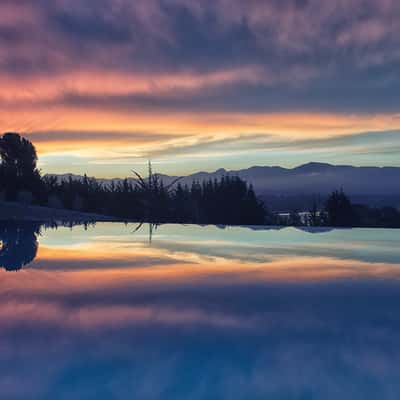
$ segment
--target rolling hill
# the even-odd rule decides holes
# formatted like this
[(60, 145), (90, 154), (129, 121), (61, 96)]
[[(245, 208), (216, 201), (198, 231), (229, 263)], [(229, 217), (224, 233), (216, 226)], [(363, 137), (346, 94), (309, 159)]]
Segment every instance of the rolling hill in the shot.
[[(336, 189), (343, 188), (353, 201), (374, 206), (391, 206), (400, 207), (400, 167), (359, 167), (344, 165), (334, 165), (323, 163), (311, 162), (291, 169), (275, 166), (254, 166), (247, 169), (237, 170), (226, 170), (222, 168), (212, 172), (199, 172), (183, 177), (180, 183), (189, 185), (194, 181), (201, 181), (218, 178), (228, 175), (236, 175), (252, 184), (256, 192), (267, 204), (272, 209), (278, 211), (286, 211), (294, 209), (307, 209), (314, 198), (319, 198), (322, 203), (326, 195)], [(55, 175), (59, 180), (68, 179), (84, 179), (78, 175), (64, 174), (66, 175)], [(106, 185), (121, 182), (122, 178), (96, 180)], [(160, 178), (167, 184), (177, 177), (159, 174)], [(135, 182), (135, 178), (128, 178), (131, 182)]]

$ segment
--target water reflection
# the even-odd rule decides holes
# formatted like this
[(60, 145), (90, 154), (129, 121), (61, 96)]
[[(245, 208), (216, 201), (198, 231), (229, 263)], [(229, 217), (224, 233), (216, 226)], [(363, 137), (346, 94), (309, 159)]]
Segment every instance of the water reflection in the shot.
[(1, 243), (0, 258), (0, 266), (7, 271), (15, 271), (20, 270), (23, 266), (32, 262), (36, 256), (38, 247), (37, 236), (40, 231), (40, 224), (28, 223), (4, 223), (0, 225), (0, 239)]
[(238, 228), (159, 226), (149, 243), (147, 229), (134, 232), (134, 226), (118, 224), (99, 224), (87, 230), (81, 227), (42, 230), (37, 257), (17, 274), (0, 271), (0, 397), (7, 399), (183, 399), (368, 399), (398, 399), (400, 384), (398, 369), (400, 358), (400, 278), (400, 238), (395, 230), (344, 230), (314, 234), (293, 229), (275, 230), (255, 230)]

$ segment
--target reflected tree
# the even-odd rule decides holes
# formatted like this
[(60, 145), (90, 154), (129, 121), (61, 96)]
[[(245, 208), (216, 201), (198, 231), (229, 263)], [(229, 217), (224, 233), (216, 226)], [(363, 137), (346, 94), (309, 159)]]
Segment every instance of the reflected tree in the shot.
[[(153, 223), (148, 223), (148, 227), (149, 231), (148, 235), (149, 239), (149, 244), (152, 244), (153, 234), (161, 224)], [(135, 233), (142, 229), (141, 228), (145, 224), (142, 222), (138, 224), (138, 226), (134, 229), (133, 233)]]
[(17, 271), (34, 260), (37, 254), (38, 246), (37, 236), (40, 232), (40, 224), (24, 223), (8, 223), (10, 224), (5, 224), (0, 227), (0, 239), (2, 243), (0, 253), (0, 266), (9, 271)]

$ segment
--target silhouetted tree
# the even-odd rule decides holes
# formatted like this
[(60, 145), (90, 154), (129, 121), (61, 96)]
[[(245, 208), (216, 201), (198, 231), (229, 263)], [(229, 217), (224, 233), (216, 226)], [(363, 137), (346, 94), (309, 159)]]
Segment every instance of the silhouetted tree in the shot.
[(145, 180), (138, 172), (132, 170), (138, 179), (137, 188), (137, 194), (138, 194), (140, 203), (141, 203), (145, 221), (154, 222), (163, 222), (168, 216), (168, 212), (169, 200), (173, 186), (182, 178), (180, 177), (176, 178), (169, 184), (166, 187), (158, 174), (153, 173), (150, 160), (148, 163), (148, 176)]
[(16, 133), (5, 133), (0, 139), (0, 155), (1, 159), (0, 176), (1, 184), (5, 191), (6, 199), (15, 201), (18, 191), (26, 190), (38, 195), (42, 188), (40, 175), (36, 165), (37, 161), (37, 156), (35, 148), (31, 142)]
[(344, 192), (342, 188), (340, 191), (335, 191), (331, 194), (327, 200), (325, 209), (327, 214), (327, 224), (331, 226), (342, 227), (349, 227), (354, 226), (357, 222), (357, 217), (354, 209), (348, 197), (347, 197)]
[(318, 199), (315, 195), (313, 198), (311, 207), (306, 219), (306, 225), (309, 226), (319, 226), (323, 225), (324, 216), (324, 212), (321, 212), (323, 211), (319, 209), (319, 201)]

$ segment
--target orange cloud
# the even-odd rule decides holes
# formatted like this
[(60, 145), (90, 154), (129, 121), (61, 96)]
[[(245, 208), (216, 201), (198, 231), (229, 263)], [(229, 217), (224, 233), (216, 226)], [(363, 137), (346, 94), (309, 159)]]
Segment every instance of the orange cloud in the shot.
[[(262, 81), (268, 81), (265, 71), (256, 66), (244, 66), (242, 67), (206, 72), (193, 72), (189, 71), (178, 74), (158, 73), (128, 73), (87, 68), (83, 70), (65, 72), (54, 75), (41, 75), (21, 77), (13, 77), (6, 75), (0, 75), (0, 84), (3, 90), (0, 96), (0, 102), (13, 105), (23, 102), (36, 104), (42, 101), (55, 101), (61, 98), (64, 94), (73, 93), (80, 95), (99, 95), (104, 96), (117, 95), (144, 94), (148, 93), (161, 94), (172, 91), (192, 90), (238, 82), (256, 83)], [(268, 78), (272, 81), (273, 77)]]
[[(228, 259), (224, 257), (204, 255), (200, 253), (184, 251), (168, 252), (161, 248), (151, 247), (139, 242), (126, 246), (105, 241), (85, 243), (77, 246), (59, 247), (40, 245), (37, 258), (34, 262), (35, 274), (38, 278), (45, 273), (40, 271), (43, 265), (55, 267), (52, 273), (58, 276), (57, 281), (61, 282), (67, 292), (72, 289), (82, 291), (105, 287), (115, 287), (128, 284), (133, 286), (189, 284), (194, 283), (198, 284), (217, 285), (222, 283), (305, 282), (355, 278), (361, 279), (378, 278), (400, 278), (400, 274), (396, 264), (386, 263), (372, 263), (347, 259), (339, 259), (323, 256), (288, 256), (282, 255), (266, 256), (264, 261), (261, 259), (256, 262), (244, 262), (233, 255)], [(52, 291), (65, 290), (61, 288), (48, 287), (45, 280), (36, 279), (35, 290)], [(14, 279), (9, 273), (2, 277), (10, 281), (7, 286), (19, 285), (20, 280)], [(68, 268), (68, 263), (72, 263), (76, 267)], [(57, 265), (65, 267), (61, 271)]]

